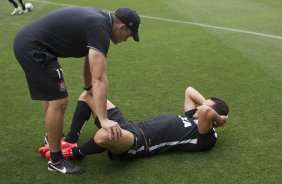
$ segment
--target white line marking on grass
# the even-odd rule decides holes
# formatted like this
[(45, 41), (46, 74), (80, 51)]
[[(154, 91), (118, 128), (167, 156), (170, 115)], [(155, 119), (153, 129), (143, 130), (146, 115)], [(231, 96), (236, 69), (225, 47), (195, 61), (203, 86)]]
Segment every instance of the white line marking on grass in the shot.
[(58, 6), (77, 6), (75, 5), (66, 4), (62, 3), (58, 3), (46, 1), (36, 0), (29, 0), (31, 1), (40, 3), (45, 4), (53, 5)]
[(159, 20), (162, 21), (164, 21), (177, 23), (186, 24), (194, 25), (198, 26), (210, 28), (223, 30), (227, 31), (243, 33), (250, 34), (263, 37), (267, 37), (271, 38), (282, 39), (282, 36), (278, 36), (267, 34), (255, 32), (243, 30), (230, 28), (221, 27), (210, 25), (199, 23), (192, 22), (186, 21), (182, 21), (170, 19), (161, 18), (148, 16), (140, 16), (144, 18)]
[[(141, 15), (139, 16), (143, 18), (151, 19), (168, 22), (178, 23), (182, 24), (186, 24), (209, 28), (222, 30), (226, 31), (242, 33), (247, 34), (263, 37), (273, 38), (276, 39), (281, 39), (282, 41), (282, 36), (279, 36), (262, 33), (250, 31), (237, 29), (229, 28), (222, 27), (205, 24), (193, 22), (176, 20), (156, 17)], [(40, 3), (53, 5), (60, 6), (78, 6), (76, 5), (72, 5), (68, 4), (51, 2), (47, 1), (35, 0), (29, 0), (32, 1)], [(109, 10), (104, 10), (107, 11), (111, 11)]]

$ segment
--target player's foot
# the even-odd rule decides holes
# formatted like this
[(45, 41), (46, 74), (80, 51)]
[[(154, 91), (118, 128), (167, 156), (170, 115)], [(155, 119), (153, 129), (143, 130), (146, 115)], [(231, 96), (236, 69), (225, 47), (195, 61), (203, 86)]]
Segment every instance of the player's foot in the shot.
[(64, 158), (68, 160), (75, 160), (78, 158), (74, 157), (73, 152), (73, 148), (75, 147), (71, 148), (62, 149), (62, 153)]
[[(63, 149), (77, 147), (77, 144), (75, 143), (70, 143), (63, 141), (61, 143), (61, 149)], [(50, 150), (49, 146), (43, 146), (39, 148), (38, 153), (42, 155), (43, 156), (45, 156), (46, 152)]]
[[(43, 156), (45, 156), (48, 160), (50, 160), (50, 156), (48, 156), (48, 158), (46, 157), (46, 153), (50, 150), (48, 143), (48, 139), (46, 135), (45, 138), (45, 146), (40, 147), (38, 151), (38, 153), (42, 155)], [(69, 143), (65, 141), (64, 140), (64, 134), (61, 139), (61, 149), (63, 149), (77, 147), (77, 144), (75, 143)]]
[(45, 156), (45, 154), (48, 150), (49, 152), (49, 146), (44, 146), (40, 148), (39, 147), (38, 153), (42, 155), (43, 156)]
[(28, 13), (28, 10), (26, 9), (21, 12), (24, 14)]
[(45, 157), (49, 162), (50, 158), (50, 150), (47, 151), (47, 153), (46, 151), (44, 155)]
[[(74, 156), (73, 158), (72, 151), (71, 152), (72, 148), (77, 147), (77, 145), (75, 144), (68, 144), (69, 147), (63, 148), (62, 149), (62, 153), (64, 157), (65, 158), (69, 160), (74, 160), (75, 158)], [(48, 160), (50, 160), (50, 153), (49, 146), (47, 151), (42, 149), (43, 150), (40, 154), (44, 156), (46, 156), (44, 157)], [(66, 154), (66, 158), (65, 156)]]
[(56, 163), (52, 163), (52, 161), (48, 161), (48, 170), (51, 171), (56, 171), (60, 172), (64, 174), (80, 174), (84, 172), (85, 170), (85, 169), (79, 166), (74, 164), (67, 160), (63, 159), (62, 160)]
[(16, 8), (15, 8), (13, 12), (12, 11), (11, 15), (15, 15), (23, 13), (22, 12), (22, 11), (20, 7)]
[(75, 143), (69, 143), (63, 140), (61, 142), (61, 149), (63, 149), (77, 147), (77, 144)]

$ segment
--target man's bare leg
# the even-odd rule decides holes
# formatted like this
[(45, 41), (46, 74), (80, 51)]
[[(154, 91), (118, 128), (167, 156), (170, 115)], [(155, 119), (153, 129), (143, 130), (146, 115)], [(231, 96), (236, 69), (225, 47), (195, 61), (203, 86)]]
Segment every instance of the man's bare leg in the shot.
[(60, 140), (62, 135), (64, 118), (64, 114), (67, 104), (67, 98), (63, 99), (57, 100), (52, 101), (44, 102), (45, 103), (44, 107), (46, 108), (45, 117), (45, 125), (46, 131), (48, 135), (48, 140), (51, 153), (52, 152), (57, 152), (61, 150), (60, 145)]
[(98, 130), (94, 137), (94, 141), (101, 147), (113, 153), (119, 154), (127, 151), (130, 149), (134, 142), (134, 135), (130, 132), (126, 130), (122, 129), (122, 137), (118, 140), (109, 140), (108, 130), (102, 128)]

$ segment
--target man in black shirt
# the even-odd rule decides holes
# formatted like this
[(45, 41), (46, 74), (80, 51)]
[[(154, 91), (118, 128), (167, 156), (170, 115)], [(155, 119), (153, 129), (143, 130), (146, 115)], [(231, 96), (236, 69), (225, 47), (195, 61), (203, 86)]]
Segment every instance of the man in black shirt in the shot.
[(102, 127), (109, 131), (109, 140), (116, 140), (120, 139), (122, 132), (118, 123), (108, 118), (107, 111), (108, 82), (106, 72), (106, 61), (110, 40), (115, 44), (125, 41), (132, 36), (135, 41), (139, 41), (139, 37), (138, 32), (141, 21), (136, 11), (128, 8), (121, 8), (112, 13), (104, 12), (98, 9), (91, 7), (67, 7), (52, 12), (36, 20), (23, 28), (17, 35), (14, 41), (14, 52), (17, 59), (25, 73), (32, 100), (43, 100), (43, 109), (45, 117), (45, 125), (51, 152), (51, 160), (48, 164), (48, 169), (58, 171), (64, 173), (78, 173), (83, 170), (81, 167), (73, 165), (64, 160), (60, 146), (60, 139), (62, 134), (64, 114), (68, 99), (68, 93), (64, 82), (63, 71), (58, 62), (58, 57), (84, 57), (83, 75), (84, 79), (84, 88), (92, 97), (95, 102), (95, 106), (97, 115)]
[[(65, 158), (70, 159), (75, 159), (80, 158), (86, 155), (100, 153), (107, 150), (110, 159), (117, 160), (123, 160), (147, 156), (168, 151), (173, 151), (196, 152), (209, 150), (215, 145), (217, 137), (215, 127), (223, 126), (226, 122), (229, 109), (226, 103), (221, 99), (213, 97), (209, 99), (205, 99), (198, 91), (191, 87), (188, 87), (185, 92), (184, 108), (185, 116), (175, 115), (160, 115), (141, 122), (134, 122), (125, 118), (118, 108), (108, 101), (108, 117), (119, 123), (122, 129), (122, 138), (119, 140), (108, 140), (108, 130), (101, 128), (100, 121), (96, 118), (95, 107), (95, 103), (89, 95), (85, 92), (82, 93), (79, 99), (78, 105), (74, 114), (74, 118), (69, 132), (64, 141), (71, 143), (76, 143), (80, 134), (82, 128), (84, 124), (89, 118), (92, 112), (95, 119), (95, 123), (99, 129), (94, 136), (85, 144), (80, 147), (73, 146), (62, 150)], [(49, 159), (48, 147), (41, 147), (38, 151), (48, 159)]]

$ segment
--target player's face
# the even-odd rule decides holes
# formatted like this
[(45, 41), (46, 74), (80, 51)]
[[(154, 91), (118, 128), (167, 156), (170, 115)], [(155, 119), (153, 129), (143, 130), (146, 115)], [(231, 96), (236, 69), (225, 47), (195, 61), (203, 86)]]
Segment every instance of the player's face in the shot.
[(120, 25), (118, 29), (113, 33), (112, 32), (111, 39), (114, 44), (117, 44), (123, 42), (123, 41), (126, 42), (128, 38), (132, 35), (132, 32), (130, 28), (128, 28), (125, 24), (121, 24), (123, 25)]

